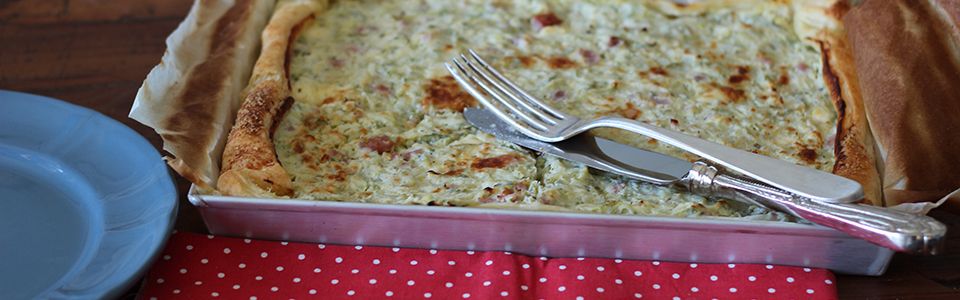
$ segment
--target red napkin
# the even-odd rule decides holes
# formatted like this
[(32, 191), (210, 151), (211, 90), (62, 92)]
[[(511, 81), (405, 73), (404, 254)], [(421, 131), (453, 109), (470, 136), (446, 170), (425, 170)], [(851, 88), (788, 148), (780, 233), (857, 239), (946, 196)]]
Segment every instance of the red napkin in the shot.
[(535, 257), (505, 252), (444, 251), (400, 248), (293, 243), (208, 236), (190, 233), (175, 233), (148, 275), (140, 295), (141, 299), (213, 298), (236, 299), (479, 299), (710, 299), (837, 299), (833, 274), (828, 270), (768, 265), (734, 264), (700, 264), (585, 258), (555, 258)]

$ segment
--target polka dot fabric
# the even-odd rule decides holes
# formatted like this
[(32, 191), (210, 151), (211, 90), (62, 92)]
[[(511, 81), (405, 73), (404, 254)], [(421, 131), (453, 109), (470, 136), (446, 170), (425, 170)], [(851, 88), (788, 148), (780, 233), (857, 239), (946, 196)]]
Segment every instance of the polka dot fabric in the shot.
[(833, 274), (827, 270), (767, 265), (739, 264), (700, 264), (584, 258), (556, 258), (534, 257), (506, 252), (454, 251), (276, 242), (208, 236), (190, 233), (175, 233), (160, 258), (150, 271), (141, 292), (141, 299), (223, 298), (230, 299), (526, 299), (836, 299)]

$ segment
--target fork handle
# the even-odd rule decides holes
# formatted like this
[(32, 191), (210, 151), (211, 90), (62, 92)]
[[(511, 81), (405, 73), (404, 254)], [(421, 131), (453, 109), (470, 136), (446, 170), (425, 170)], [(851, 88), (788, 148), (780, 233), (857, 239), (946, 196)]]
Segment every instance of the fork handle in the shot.
[(942, 251), (942, 240), (946, 232), (946, 226), (931, 217), (912, 214), (875, 206), (856, 204), (842, 204), (821, 202), (798, 196), (761, 184), (719, 173), (717, 169), (702, 162), (696, 162), (689, 174), (679, 183), (695, 193), (706, 196), (717, 196), (747, 202), (782, 211), (820, 225), (836, 229), (851, 235), (897, 251), (928, 254), (935, 254)]
[(700, 156), (725, 168), (799, 196), (822, 202), (849, 203), (861, 200), (864, 194), (862, 188), (858, 182), (830, 173), (798, 165), (785, 161), (729, 147), (675, 131), (650, 125), (633, 120), (619, 117), (602, 117), (585, 124), (586, 128), (611, 127), (622, 129), (641, 134)]

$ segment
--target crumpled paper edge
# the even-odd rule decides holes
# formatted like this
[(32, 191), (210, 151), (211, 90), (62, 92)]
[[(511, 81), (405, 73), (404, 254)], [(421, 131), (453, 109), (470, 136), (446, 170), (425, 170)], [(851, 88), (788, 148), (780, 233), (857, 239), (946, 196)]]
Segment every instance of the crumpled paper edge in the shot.
[[(251, 2), (248, 14), (236, 16), (228, 20), (224, 19), (239, 2), (231, 0), (210, 1), (196, 0), (185, 18), (166, 40), (167, 48), (159, 64), (152, 69), (139, 89), (128, 116), (155, 130), (163, 140), (163, 149), (171, 155), (164, 159), (179, 174), (196, 185), (202, 190), (212, 192), (220, 171), (220, 156), (237, 110), (259, 49), (259, 36), (268, 19), (274, 5), (274, 0), (255, 0)], [(214, 104), (196, 105), (198, 100), (183, 100), (185, 90), (191, 80), (208, 80), (212, 78), (191, 78), (197, 73), (197, 67), (216, 58), (220, 55), (229, 55), (229, 60), (213, 67), (226, 69), (227, 78), (220, 79), (221, 87), (213, 92), (215, 99), (200, 99)], [(228, 27), (237, 23), (224, 26), (221, 22), (236, 22), (242, 25), (241, 32), (233, 39), (227, 39), (230, 44), (226, 48), (213, 46), (214, 36), (225, 34), (216, 30), (222, 26)], [(189, 120), (191, 115), (207, 116), (210, 122), (202, 125)], [(218, 53), (213, 49), (227, 49)]]
[(926, 202), (904, 203), (889, 207), (891, 209), (903, 212), (921, 215), (927, 215), (931, 210), (936, 208), (947, 202), (947, 201), (956, 197), (960, 197), (960, 187), (952, 192), (935, 202)]

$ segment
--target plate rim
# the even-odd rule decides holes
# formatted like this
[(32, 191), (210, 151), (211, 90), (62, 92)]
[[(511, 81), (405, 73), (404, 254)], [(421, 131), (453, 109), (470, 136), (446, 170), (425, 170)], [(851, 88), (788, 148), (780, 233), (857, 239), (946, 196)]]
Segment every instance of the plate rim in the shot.
[[(100, 126), (108, 126), (122, 138), (112, 140), (113, 143), (126, 143), (157, 159), (163, 167), (162, 175), (156, 165), (145, 166), (146, 174), (153, 174), (146, 185), (161, 190), (152, 194), (140, 192), (135, 197), (151, 197), (150, 206), (143, 206), (144, 211), (151, 207), (159, 210), (154, 216), (136, 222), (142, 224), (160, 222), (160, 226), (144, 226), (137, 235), (153, 234), (157, 237), (138, 247), (123, 248), (119, 251), (105, 253), (104, 245), (110, 242), (105, 239), (110, 233), (105, 216), (98, 232), (100, 237), (96, 244), (84, 246), (92, 248), (91, 259), (85, 263), (73, 265), (62, 278), (52, 283), (51, 287), (32, 297), (81, 298), (116, 298), (129, 290), (148, 270), (153, 263), (160, 255), (171, 235), (177, 218), (179, 207), (179, 191), (159, 151), (144, 137), (128, 126), (95, 110), (55, 98), (23, 92), (0, 89), (0, 107), (7, 106), (24, 105), (34, 112), (49, 113), (55, 115), (76, 114), (82, 116), (83, 121), (76, 127), (83, 129), (84, 125), (95, 120)], [(131, 267), (121, 268), (113, 268), (108, 271), (96, 270), (89, 267), (96, 265), (96, 258), (107, 255), (113, 255), (120, 251), (134, 254), (129, 258), (136, 258)], [(40, 149), (28, 148), (0, 141), (3, 144), (42, 154), (74, 169), (81, 169), (59, 156)], [(64, 289), (91, 274), (103, 277), (101, 279), (80, 289)], [(104, 208), (102, 213), (106, 214), (106, 194), (100, 193), (96, 199)], [(131, 260), (107, 261), (117, 264), (130, 264)], [(31, 116), (30, 119), (45, 120), (41, 117)], [(59, 111), (50, 110), (54, 107), (63, 109)], [(0, 120), (1, 123), (14, 121)]]

